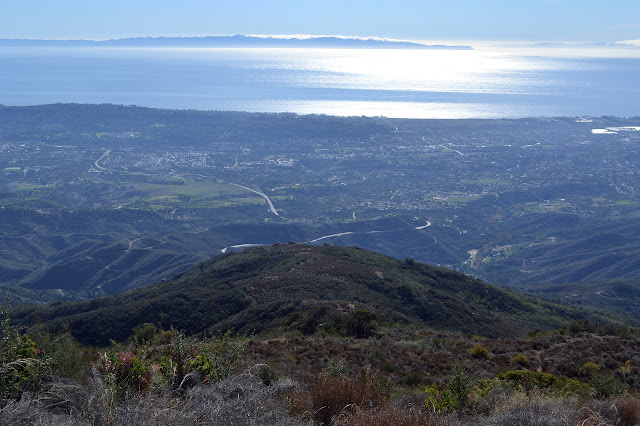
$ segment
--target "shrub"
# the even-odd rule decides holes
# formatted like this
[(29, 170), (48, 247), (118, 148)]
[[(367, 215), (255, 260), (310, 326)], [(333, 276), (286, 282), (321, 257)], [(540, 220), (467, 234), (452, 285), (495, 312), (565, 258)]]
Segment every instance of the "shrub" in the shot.
[(597, 364), (593, 362), (589, 361), (582, 365), (579, 370), (579, 373), (586, 376), (589, 376), (594, 373), (601, 370), (600, 369), (601, 367)]
[(446, 384), (440, 382), (434, 385), (425, 389), (426, 397), (425, 403), (428, 409), (437, 412), (444, 412), (454, 408), (463, 409), (466, 407), (471, 391), (471, 380), (468, 376), (464, 368), (460, 363), (456, 362), (453, 367), (452, 372)]
[(257, 376), (265, 386), (270, 386), (278, 380), (278, 376), (274, 369), (266, 364), (262, 364), (264, 365), (260, 365), (256, 374), (256, 378)]
[(348, 330), (349, 334), (357, 338), (365, 338), (373, 335), (378, 326), (375, 314), (367, 310), (357, 310), (352, 313), (352, 316), (348, 324)]
[(200, 371), (211, 382), (215, 382), (229, 377), (231, 373), (237, 370), (244, 361), (246, 348), (248, 344), (249, 337), (232, 337), (232, 331), (230, 330), (221, 335), (216, 336), (207, 342), (198, 346), (196, 353), (198, 354), (191, 366)]
[(396, 290), (400, 298), (401, 298), (408, 302), (413, 302), (416, 300), (416, 296), (413, 291), (411, 287), (405, 283), (402, 283)]
[(332, 359), (328, 360), (327, 364), (321, 373), (321, 376), (332, 376), (341, 378), (345, 376), (347, 371), (347, 367), (345, 362), (346, 360), (344, 357), (339, 359)]
[(456, 402), (458, 409), (464, 409), (468, 401), (471, 389), (471, 381), (464, 368), (460, 363), (456, 362), (453, 367), (451, 376), (449, 380), (449, 388)]
[(37, 324), (29, 329), (28, 333), (30, 337), (41, 351), (42, 355), (47, 358), (48, 366), (48, 372), (51, 376), (80, 380), (89, 362), (84, 349), (73, 337), (69, 331), (52, 336), (42, 324)]
[(158, 335), (162, 332), (158, 327), (151, 323), (145, 323), (138, 326), (133, 329), (133, 340), (140, 345), (146, 346), (152, 344), (155, 340)]
[(616, 406), (618, 412), (620, 416), (621, 425), (626, 426), (632, 426), (640, 424), (640, 401), (636, 398), (628, 397), (619, 401)]
[(557, 378), (551, 374), (540, 372), (535, 372), (528, 370), (511, 370), (497, 375), (496, 377), (501, 380), (510, 382), (516, 386), (520, 386), (527, 392), (533, 389), (549, 389), (557, 384)]
[(577, 412), (576, 421), (568, 424), (592, 426), (611, 425), (620, 425), (620, 414), (615, 404), (614, 404), (609, 400), (592, 400), (586, 402)]
[(588, 398), (591, 394), (591, 390), (587, 384), (578, 381), (573, 379), (563, 379), (565, 380), (560, 380), (556, 383), (555, 387), (557, 395), (561, 397), (567, 397), (576, 396), (582, 398)]
[(101, 374), (104, 382), (113, 396), (114, 402), (122, 401), (146, 390), (150, 382), (150, 378), (149, 363), (129, 351), (123, 351), (117, 352), (113, 350), (108, 353), (103, 353), (97, 363), (96, 368)]
[(600, 335), (606, 335), (615, 336), (626, 339), (637, 337), (639, 333), (638, 329), (631, 328), (623, 324), (613, 323), (606, 323), (591, 319), (584, 319), (586, 320), (581, 320), (570, 323), (567, 330), (572, 334), (576, 334), (582, 332), (594, 333)]
[(426, 396), (425, 400), (425, 404), (428, 410), (438, 413), (445, 412), (454, 409), (456, 402), (450, 389), (445, 383), (439, 382), (431, 386), (425, 388), (425, 392)]
[(356, 406), (371, 407), (382, 406), (390, 400), (392, 387), (390, 382), (377, 374), (371, 374), (368, 367), (357, 379), (332, 375), (321, 375), (315, 380), (311, 392), (312, 406), (315, 420), (329, 426), (339, 416), (353, 411)]
[(319, 331), (332, 335), (336, 335), (346, 337), (349, 333), (350, 324), (353, 320), (353, 315), (342, 312), (327, 306), (318, 306), (302, 311), (295, 311), (281, 324), (288, 329), (300, 331), (303, 335), (311, 335)]
[(165, 355), (160, 361), (161, 373), (167, 384), (172, 390), (184, 390), (183, 386), (185, 379), (191, 370), (197, 369), (208, 372), (209, 365), (206, 358), (200, 359), (195, 356), (196, 343), (194, 339), (186, 337), (184, 333), (175, 329), (171, 328), (170, 333), (170, 342), (165, 349)]
[(604, 399), (605, 398), (614, 397), (622, 395), (626, 389), (626, 385), (623, 383), (612, 374), (608, 372), (595, 371), (590, 375), (589, 385), (592, 389), (595, 397)]
[(34, 387), (38, 386), (47, 368), (47, 362), (39, 356), (41, 351), (27, 335), (21, 333), (19, 328), (11, 325), (9, 315), (6, 310), (0, 310), (1, 319), (0, 320), (0, 405), (4, 405), (4, 401), (18, 396), (28, 382)]
[(511, 358), (510, 362), (514, 365), (519, 365), (525, 368), (528, 368), (531, 364), (531, 362), (527, 356), (523, 354), (518, 354)]
[(481, 345), (477, 345), (472, 348), (471, 352), (471, 356), (474, 358), (481, 359), (487, 359), (489, 355), (489, 354), (488, 350), (483, 346)]
[(415, 372), (410, 372), (407, 376), (405, 380), (405, 384), (410, 387), (414, 387), (418, 386), (422, 384), (424, 380), (424, 378), (421, 373)]

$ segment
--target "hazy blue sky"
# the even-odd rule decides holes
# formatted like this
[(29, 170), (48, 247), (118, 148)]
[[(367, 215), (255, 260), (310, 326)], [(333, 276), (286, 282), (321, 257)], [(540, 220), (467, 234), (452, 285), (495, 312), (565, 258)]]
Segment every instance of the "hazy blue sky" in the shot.
[(254, 34), (336, 34), (432, 40), (521, 40), (546, 41), (614, 41), (640, 38), (640, 1), (636, 0), (342, 0), (311, 1), (307, 0), (170, 0), (2, 0), (0, 7), (0, 38), (18, 38), (99, 39), (138, 36), (172, 36)]

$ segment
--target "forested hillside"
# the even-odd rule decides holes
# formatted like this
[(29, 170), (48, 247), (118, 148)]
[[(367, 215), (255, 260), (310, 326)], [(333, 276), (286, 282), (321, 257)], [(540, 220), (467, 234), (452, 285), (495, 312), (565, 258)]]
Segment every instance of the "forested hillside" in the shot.
[[(354, 327), (368, 328), (370, 323), (427, 326), (488, 336), (516, 336), (532, 329), (547, 329), (588, 317), (587, 313), (525, 296), (487, 284), (454, 271), (430, 266), (407, 259), (403, 261), (355, 248), (293, 244), (278, 244), (273, 246), (249, 248), (240, 252), (221, 255), (199, 265), (171, 280), (124, 293), (83, 302), (57, 302), (53, 304), (19, 309), (13, 314), (23, 325), (40, 321), (55, 329), (61, 330), (68, 327), (77, 339), (86, 344), (105, 345), (112, 339), (119, 341), (129, 336), (134, 328), (145, 323), (156, 324), (165, 328), (174, 327), (191, 334), (230, 330), (243, 333), (254, 333), (291, 328), (313, 335), (322, 324), (358, 334)], [(362, 323), (355, 327), (353, 321)]]

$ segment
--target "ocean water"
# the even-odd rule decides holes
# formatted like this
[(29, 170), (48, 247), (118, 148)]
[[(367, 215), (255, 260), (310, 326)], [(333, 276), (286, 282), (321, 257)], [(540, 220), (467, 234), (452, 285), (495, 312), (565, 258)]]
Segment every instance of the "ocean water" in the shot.
[(309, 49), (61, 48), (27, 48), (1, 47), (0, 52), (0, 105), (31, 105), (61, 102), (104, 103), (186, 109), (311, 113), (350, 116), (379, 116), (417, 118), (487, 118), (541, 116), (640, 116), (640, 49), (591, 51), (571, 49), (477, 49), (472, 51), (410, 50)]

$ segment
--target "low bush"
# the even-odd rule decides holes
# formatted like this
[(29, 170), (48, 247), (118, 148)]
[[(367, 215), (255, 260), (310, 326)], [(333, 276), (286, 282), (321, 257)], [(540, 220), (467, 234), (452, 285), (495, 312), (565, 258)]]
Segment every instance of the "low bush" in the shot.
[(148, 361), (142, 359), (129, 351), (125, 351), (117, 352), (113, 350), (108, 353), (103, 353), (96, 365), (97, 370), (100, 374), (106, 386), (109, 387), (113, 396), (114, 402), (120, 402), (130, 398), (134, 395), (144, 392), (148, 387), (150, 383), (150, 373)]
[(455, 399), (457, 408), (460, 410), (466, 407), (471, 391), (472, 382), (463, 366), (457, 362), (453, 366), (448, 385), (452, 394)]
[(481, 345), (477, 345), (472, 348), (471, 352), (471, 356), (474, 358), (479, 359), (486, 359), (489, 357), (489, 353), (487, 349), (483, 346)]
[(274, 369), (266, 364), (262, 364), (264, 365), (260, 365), (256, 373), (256, 377), (261, 380), (262, 383), (266, 386), (270, 386), (274, 384), (278, 379), (278, 375)]
[(628, 397), (621, 400), (615, 405), (620, 416), (620, 424), (623, 426), (632, 426), (640, 424), (640, 401), (636, 398)]
[(507, 381), (518, 387), (520, 387), (527, 392), (536, 389), (549, 389), (553, 387), (557, 384), (557, 378), (551, 374), (540, 372), (535, 372), (528, 370), (513, 370), (500, 373), (496, 376), (499, 380)]
[(595, 371), (590, 375), (589, 386), (592, 388), (594, 397), (602, 399), (620, 396), (626, 391), (626, 385), (609, 372)]
[(357, 338), (366, 338), (374, 335), (379, 326), (376, 320), (376, 314), (367, 310), (356, 310), (350, 313), (339, 311), (334, 308), (326, 306), (319, 306), (305, 310), (293, 312), (282, 324), (286, 329), (299, 331), (303, 334), (308, 336), (319, 332), (331, 335), (345, 337), (349, 336)]
[(530, 359), (525, 355), (523, 354), (519, 354), (514, 356), (510, 359), (511, 364), (514, 365), (519, 365), (525, 368), (526, 368), (530, 367), (531, 363)]
[(359, 338), (365, 338), (373, 335), (378, 326), (375, 313), (365, 310), (357, 310), (353, 312), (349, 321), (347, 329), (350, 335)]
[(425, 404), (429, 410), (439, 413), (457, 409), (461, 410), (465, 408), (469, 399), (472, 388), (472, 382), (463, 366), (457, 362), (453, 366), (451, 375), (446, 383), (439, 382), (432, 386), (425, 388), (426, 395)]
[(423, 375), (417, 372), (410, 372), (407, 376), (405, 380), (405, 384), (411, 388), (419, 386), (423, 384), (424, 380), (424, 379)]
[(597, 364), (593, 362), (589, 361), (580, 366), (579, 373), (584, 376), (589, 376), (594, 373), (598, 371), (600, 371), (601, 367)]
[(562, 397), (573, 397), (586, 398), (590, 396), (592, 391), (588, 385), (573, 379), (563, 379), (558, 381), (555, 386), (555, 392), (557, 396)]
[(46, 373), (48, 368), (48, 360), (41, 355), (41, 351), (27, 335), (21, 333), (18, 327), (11, 325), (9, 315), (6, 310), (0, 310), (0, 356), (0, 406), (4, 405), (6, 401), (16, 397), (25, 389), (36, 389)]
[(134, 328), (132, 337), (135, 342), (140, 345), (147, 346), (155, 342), (157, 338), (162, 332), (157, 326), (151, 323), (145, 323)]
[(29, 329), (28, 336), (34, 341), (36, 345), (41, 351), (42, 356), (48, 360), (48, 375), (63, 378), (80, 380), (89, 364), (89, 351), (73, 338), (69, 330), (56, 335), (51, 335), (47, 329), (41, 324), (37, 324)]
[(346, 358), (340, 358), (338, 359), (331, 359), (327, 361), (325, 368), (321, 371), (321, 376), (332, 376), (341, 378), (346, 376), (347, 371)]
[(425, 404), (428, 410), (437, 413), (453, 411), (456, 405), (456, 401), (451, 391), (445, 382), (439, 382), (431, 386), (425, 387), (425, 392), (426, 396), (425, 400)]
[(201, 372), (209, 382), (213, 383), (227, 378), (241, 367), (245, 361), (245, 354), (249, 339), (248, 337), (233, 337), (230, 330), (222, 334), (219, 334), (205, 342), (199, 344), (192, 351), (196, 356), (191, 366)]
[(311, 391), (311, 401), (315, 420), (324, 424), (329, 425), (338, 416), (353, 412), (356, 407), (364, 407), (368, 408), (382, 406), (390, 400), (392, 388), (390, 382), (377, 374), (372, 373), (367, 368), (356, 380), (345, 376), (338, 376), (329, 374), (321, 375), (314, 381)]

